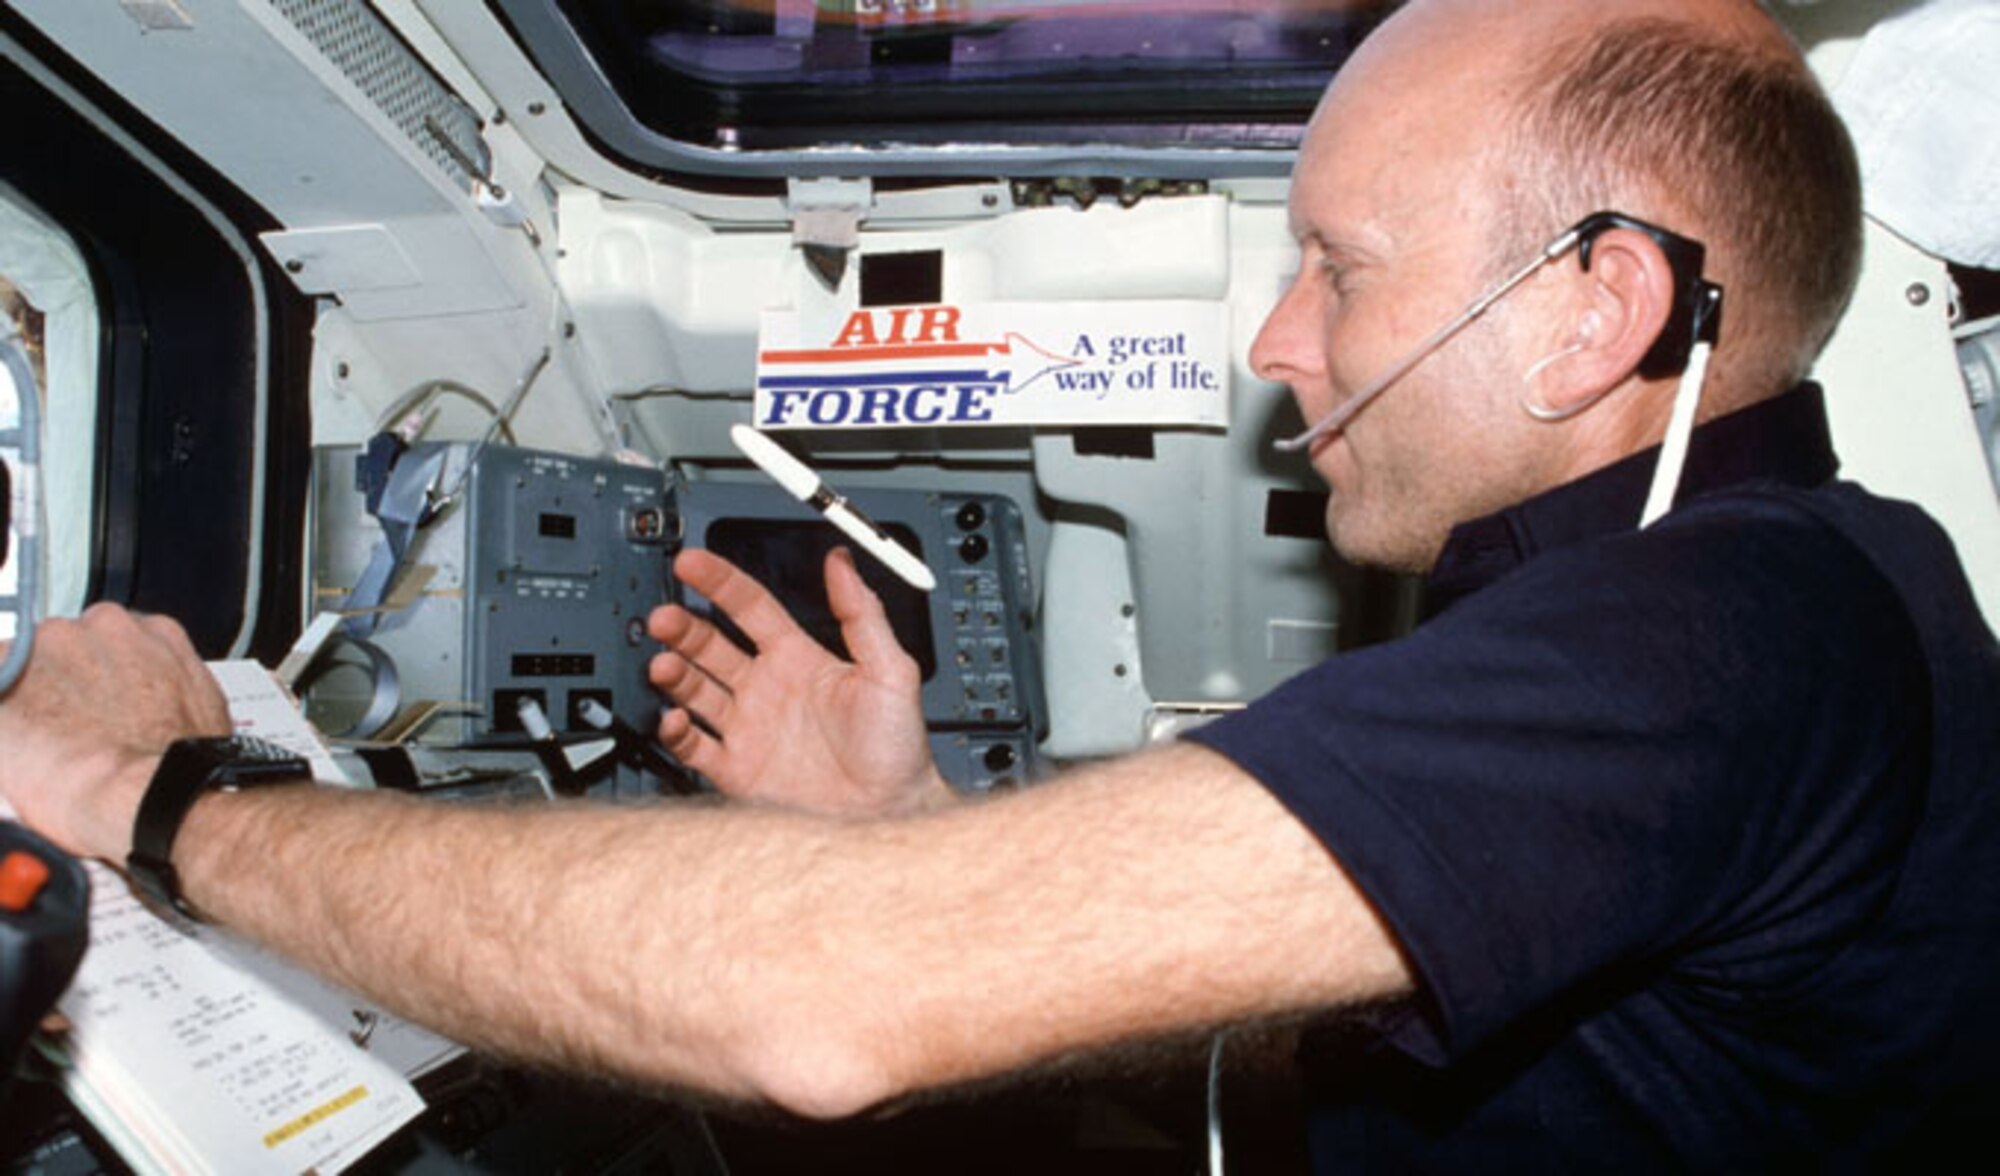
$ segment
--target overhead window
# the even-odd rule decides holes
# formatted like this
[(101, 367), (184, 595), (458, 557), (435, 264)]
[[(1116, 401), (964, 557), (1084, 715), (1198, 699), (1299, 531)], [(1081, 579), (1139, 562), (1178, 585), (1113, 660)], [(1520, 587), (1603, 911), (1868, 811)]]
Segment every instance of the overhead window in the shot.
[(703, 153), (932, 147), (1061, 148), (1096, 146), (1118, 152), (1199, 149), (1283, 152), (1294, 146), (1325, 82), (1392, 5), (1384, 0), (1302, 0), (1288, 4), (1238, 0), (496, 0), (570, 105), (608, 146), (651, 164), (698, 160), (710, 171), (728, 164)]

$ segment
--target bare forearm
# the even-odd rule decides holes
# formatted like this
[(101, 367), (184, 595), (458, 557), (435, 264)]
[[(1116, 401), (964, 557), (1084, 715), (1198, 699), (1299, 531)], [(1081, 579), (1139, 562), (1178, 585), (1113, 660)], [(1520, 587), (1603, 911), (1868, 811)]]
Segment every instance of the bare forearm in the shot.
[[(916, 1089), (955, 1084), (1114, 1044), (1403, 993), (1411, 980), (1392, 938), (1335, 861), (1262, 787), (1219, 755), (1185, 745), (1117, 762), (1001, 800), (891, 817), (846, 820), (758, 806), (560, 807), (505, 811), (440, 807), (389, 795), (297, 788), (206, 795), (195, 803), (172, 848), (184, 893), (198, 909), (355, 989), (472, 1044), (568, 1067), (775, 1101), (807, 1114), (844, 1114)], [(79, 622), (48, 625), (32, 671), (0, 713), (0, 794), (73, 851), (119, 862), (159, 751), (177, 736), (229, 729), (225, 700), (173, 623), (100, 606)], [(908, 696), (905, 659), (873, 657), (880, 679), (847, 677), (850, 714)], [(816, 765), (799, 740), (768, 731), (736, 740), (746, 777), (760, 754)], [(928, 763), (919, 722), (892, 768)], [(742, 702), (752, 680), (723, 667), (740, 691), (707, 700), (724, 710)], [(884, 625), (855, 623), (852, 633), (894, 644)], [(905, 773), (868, 771), (855, 778), (905, 781)], [(131, 704), (105, 716), (102, 698)]]
[(780, 967), (792, 913), (772, 899), (784, 891), (764, 844), (773, 826), (787, 829), (780, 843), (809, 854), (811, 823), (783, 813), (723, 812), (707, 806), (635, 809), (577, 805), (535, 810), (466, 808), (330, 789), (293, 788), (204, 798), (191, 815), (176, 848), (185, 890), (203, 913), (457, 1039), (518, 1058), (647, 1083), (693, 1086), (732, 1096), (771, 1097), (745, 1065), (759, 1057), (756, 1013), (782, 989), (745, 964), (765, 958)]
[(879, 826), (882, 836), (911, 841), (908, 852), (958, 864), (882, 900), (908, 902), (911, 916), (878, 978), (896, 992), (900, 1027), (885, 1067), (905, 1085), (963, 1081), (1076, 1052), (1404, 995), (1411, 988), (1407, 965), (1375, 914), (1320, 845), (1260, 785), (1203, 748), (1182, 746), (1116, 761), (991, 806), (969, 805), (917, 821)]
[(776, 810), (734, 807), (457, 811), (391, 798), (288, 790), (204, 799), (184, 830), (183, 878), (196, 907), (421, 1020), (480, 1045), (568, 1066), (774, 1101), (811, 1114), (843, 1114), (917, 1088), (957, 1083), (1116, 1043), (1403, 992), (1409, 980), (1393, 944), (1326, 853), (1255, 784), (1206, 751), (1182, 747), (999, 801), (904, 818), (844, 822)]

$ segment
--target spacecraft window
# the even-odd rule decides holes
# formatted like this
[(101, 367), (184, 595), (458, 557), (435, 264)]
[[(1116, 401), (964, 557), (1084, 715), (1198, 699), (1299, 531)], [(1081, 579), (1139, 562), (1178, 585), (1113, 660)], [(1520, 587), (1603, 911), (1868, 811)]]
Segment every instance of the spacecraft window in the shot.
[[(1281, 5), (1246, 5), (1237, 0), (500, 0), (532, 52), (547, 65), (556, 47), (536, 41), (573, 37), (596, 69), (550, 74), (575, 110), (589, 110), (577, 88), (607, 85), (623, 108), (653, 133), (692, 147), (735, 151), (959, 144), (1052, 147), (1091, 143), (1145, 149), (1291, 148), (1329, 76), (1393, 5), (1385, 0), (1309, 0)], [(549, 5), (560, 12), (561, 21), (520, 19)]]

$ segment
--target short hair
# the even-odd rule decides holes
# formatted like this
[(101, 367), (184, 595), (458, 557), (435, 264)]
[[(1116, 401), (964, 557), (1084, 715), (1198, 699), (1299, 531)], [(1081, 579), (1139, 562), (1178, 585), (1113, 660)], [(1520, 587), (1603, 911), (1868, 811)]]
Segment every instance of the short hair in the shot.
[(1606, 207), (1644, 216), (1643, 207), (1616, 208), (1652, 196), (1687, 209), (1711, 247), (1740, 258), (1739, 286), (1725, 297), (1724, 330), (1729, 331), (1732, 305), (1740, 328), (1751, 318), (1779, 335), (1758, 341), (1771, 349), (1769, 379), (1786, 385), (1802, 376), (1839, 322), (1858, 278), (1862, 246), (1861, 181), (1854, 148), (1841, 119), (1801, 58), (1770, 46), (1738, 44), (1698, 25), (1655, 18), (1630, 18), (1559, 43), (1532, 64), (1515, 116), (1516, 148), (1538, 154), (1547, 169), (1542, 191), (1520, 195), (1549, 205), (1509, 229), (1538, 243), (1581, 216)]

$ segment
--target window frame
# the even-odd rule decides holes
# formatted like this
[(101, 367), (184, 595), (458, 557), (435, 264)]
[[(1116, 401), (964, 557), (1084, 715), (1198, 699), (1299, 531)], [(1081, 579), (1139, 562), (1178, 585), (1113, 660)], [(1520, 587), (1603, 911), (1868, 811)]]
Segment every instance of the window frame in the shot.
[[(559, 0), (488, 0), (525, 53), (562, 97), (567, 111), (604, 152), (632, 167), (692, 184), (700, 181), (780, 179), (794, 176), (958, 179), (997, 176), (1013, 178), (1140, 177), (1168, 180), (1223, 180), (1288, 176), (1306, 117), (1343, 56), (1321, 70), (1300, 70), (1288, 100), (1273, 107), (1270, 121), (1178, 122), (1190, 145), (1123, 145), (1081, 123), (1074, 141), (1016, 145), (1002, 141), (1005, 123), (947, 122), (951, 141), (901, 141), (880, 145), (781, 143), (772, 147), (705, 146), (673, 138), (650, 125), (621, 98), (613, 77), (619, 63), (599, 61)], [(1365, 30), (1358, 27), (1345, 51), (1350, 52)]]
[(98, 418), (87, 601), (109, 601), (178, 618), (205, 656), (281, 656), (302, 623), (303, 527), (311, 464), (307, 385), (313, 312), (254, 241), (256, 233), (276, 227), (272, 218), (61, 52), (14, 12), (0, 12), (0, 88), (12, 112), (0, 144), (0, 178), (71, 237), (86, 263), (99, 309)]

